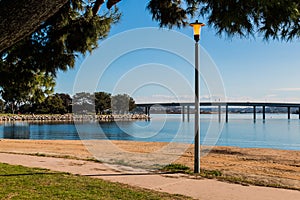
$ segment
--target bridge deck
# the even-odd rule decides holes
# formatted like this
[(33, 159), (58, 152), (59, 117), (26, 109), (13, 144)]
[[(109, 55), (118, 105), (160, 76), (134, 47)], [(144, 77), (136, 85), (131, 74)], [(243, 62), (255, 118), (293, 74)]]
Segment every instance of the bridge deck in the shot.
[[(200, 102), (200, 106), (241, 106), (256, 106), (275, 107), (300, 107), (300, 103), (277, 103), (259, 102)], [(185, 103), (149, 103), (135, 104), (139, 107), (150, 107), (155, 105), (164, 106), (192, 106), (195, 104), (193, 103), (189, 103), (183, 102)]]
[[(247, 107), (253, 107), (253, 118), (255, 121), (256, 117), (256, 107), (262, 107), (263, 120), (265, 120), (266, 112), (266, 107), (287, 107), (288, 109), (287, 108), (288, 119), (290, 119), (291, 112), (291, 108), (293, 107), (297, 107), (299, 112), (299, 120), (300, 118), (300, 103), (278, 103), (258, 102), (200, 102), (200, 106), (217, 106), (219, 107), (218, 111), (219, 117), (219, 122), (221, 119), (221, 107), (224, 106), (226, 107), (225, 114), (226, 112), (225, 121), (228, 122), (228, 114), (229, 112), (228, 107), (232, 106)], [(190, 113), (189, 108), (190, 110), (190, 106), (194, 106), (194, 103), (147, 103), (145, 104), (135, 104), (139, 107), (145, 107), (145, 114), (150, 115), (150, 107), (157, 105), (166, 107), (169, 106), (182, 106), (182, 116), (183, 122), (185, 119), (185, 106), (187, 106), (188, 118), (188, 122)]]

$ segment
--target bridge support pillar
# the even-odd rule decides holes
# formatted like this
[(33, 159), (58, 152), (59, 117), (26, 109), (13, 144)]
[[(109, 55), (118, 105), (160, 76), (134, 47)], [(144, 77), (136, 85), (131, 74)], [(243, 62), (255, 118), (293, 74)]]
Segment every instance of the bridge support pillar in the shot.
[(187, 120), (189, 123), (190, 119), (190, 106), (187, 106)]
[(300, 106), (298, 109), (299, 117), (300, 120)]
[(264, 105), (262, 108), (263, 116), (263, 120), (265, 120), (265, 112), (266, 110)]
[(228, 105), (226, 105), (226, 110), (225, 108), (226, 112), (225, 110), (226, 113), (225, 116), (226, 114), (225, 119), (226, 123), (228, 123)]
[(220, 123), (221, 121), (221, 105), (218, 105), (218, 119)]
[(182, 106), (182, 112), (181, 110), (182, 114), (182, 121), (185, 121), (185, 106)]
[(149, 118), (150, 116), (150, 106), (145, 106), (145, 116), (146, 114)]
[(286, 108), (288, 109), (288, 119), (290, 119), (290, 111), (291, 111), (290, 107)]
[(256, 118), (256, 106), (253, 106), (253, 119), (255, 122)]

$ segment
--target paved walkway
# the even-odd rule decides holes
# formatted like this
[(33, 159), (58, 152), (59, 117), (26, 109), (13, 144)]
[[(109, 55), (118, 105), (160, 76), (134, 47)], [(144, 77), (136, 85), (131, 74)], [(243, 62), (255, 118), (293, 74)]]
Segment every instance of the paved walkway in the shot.
[(86, 161), (59, 158), (45, 157), (41, 157), (24, 155), (0, 153), (0, 162), (15, 165), (21, 165), (29, 167), (35, 167), (44, 168), (56, 171), (67, 172), (74, 174), (86, 175), (111, 181), (118, 182), (149, 189), (176, 194), (180, 194), (193, 197), (197, 199), (206, 200), (283, 200), (296, 200), (300, 199), (300, 192), (291, 190), (262, 187), (252, 186), (245, 186), (217, 181), (218, 180), (198, 179), (194, 179), (188, 178), (179, 174), (164, 175), (156, 174), (152, 174), (144, 170), (121, 166), (109, 165)]

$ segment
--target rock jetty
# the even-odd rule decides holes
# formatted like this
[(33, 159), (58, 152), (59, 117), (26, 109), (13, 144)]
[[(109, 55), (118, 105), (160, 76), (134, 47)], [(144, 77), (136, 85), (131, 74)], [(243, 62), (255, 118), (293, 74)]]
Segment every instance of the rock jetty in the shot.
[(0, 118), (0, 122), (17, 121), (66, 121), (70, 122), (75, 121), (119, 121), (140, 120), (150, 120), (150, 116), (143, 114), (134, 114), (114, 115), (116, 114), (109, 115), (105, 115), (79, 114), (69, 114), (59, 115), (45, 114), (37, 115), (33, 114), (29, 115), (25, 115), (21, 114), (15, 115), (7, 114), (9, 115), (1, 115)]

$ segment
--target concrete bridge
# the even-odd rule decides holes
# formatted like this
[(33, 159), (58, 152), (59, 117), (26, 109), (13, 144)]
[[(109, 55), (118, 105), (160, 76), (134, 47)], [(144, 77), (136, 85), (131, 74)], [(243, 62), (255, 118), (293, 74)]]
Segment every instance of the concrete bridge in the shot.
[[(300, 103), (272, 103), (262, 102), (264, 103), (256, 102), (201, 102), (199, 107), (218, 107), (218, 111), (219, 121), (221, 120), (222, 107), (225, 107), (225, 121), (228, 122), (229, 113), (228, 108), (231, 107), (253, 107), (253, 119), (256, 120), (256, 116), (257, 112), (256, 111), (257, 107), (261, 107), (262, 109), (262, 117), (264, 121), (266, 117), (266, 107), (286, 107), (287, 109), (287, 118), (290, 119), (291, 113), (291, 108), (298, 108), (299, 114), (299, 120), (300, 118)], [(149, 117), (150, 115), (150, 110), (152, 106), (157, 105), (165, 107), (180, 106), (182, 107), (182, 116), (183, 122), (185, 119), (185, 110), (187, 110), (187, 118), (188, 122), (190, 118), (190, 107), (194, 106), (194, 103), (145, 103), (143, 104), (136, 104), (138, 108), (139, 107), (144, 107), (145, 112)]]

